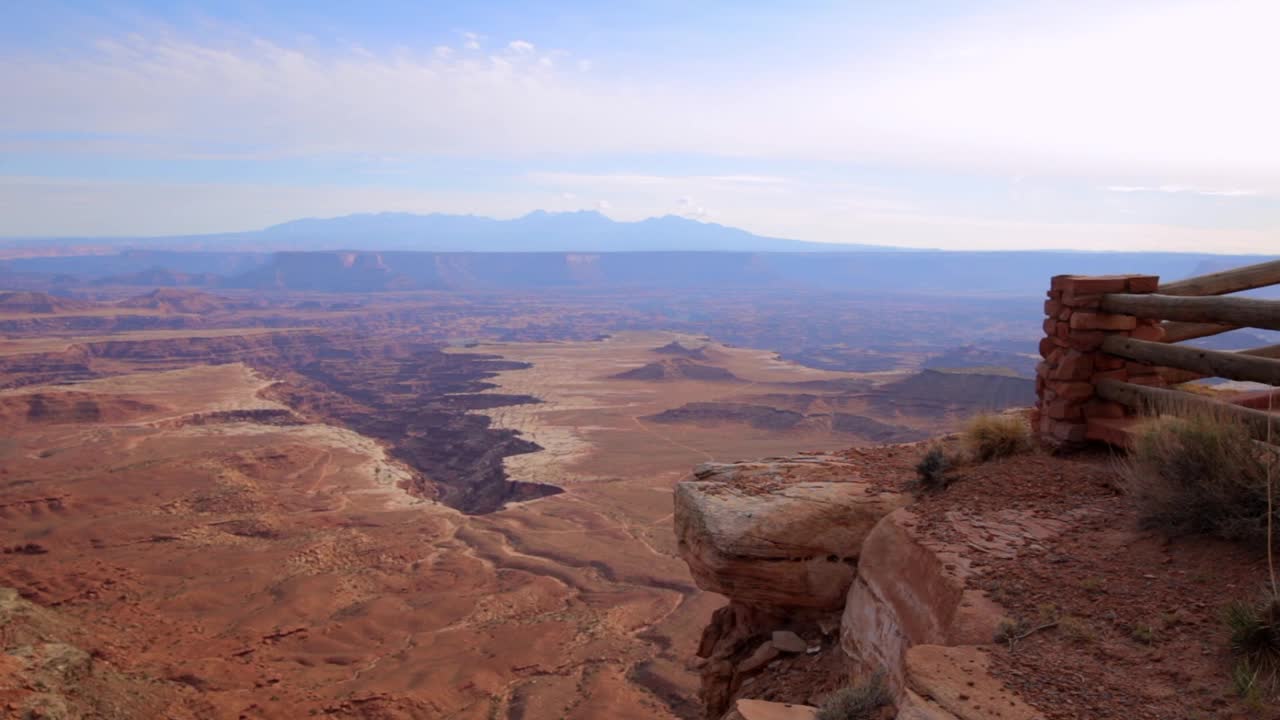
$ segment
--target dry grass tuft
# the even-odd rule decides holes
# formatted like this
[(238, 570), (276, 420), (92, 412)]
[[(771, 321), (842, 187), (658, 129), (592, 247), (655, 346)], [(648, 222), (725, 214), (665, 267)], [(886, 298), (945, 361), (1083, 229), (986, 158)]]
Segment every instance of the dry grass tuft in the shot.
[(1013, 414), (988, 414), (973, 416), (962, 430), (962, 441), (969, 455), (976, 461), (983, 462), (1026, 452), (1032, 448), (1030, 427), (1025, 417)]
[(1264, 601), (1255, 603), (1235, 601), (1226, 608), (1225, 619), (1230, 635), (1230, 646), (1235, 662), (1232, 674), (1232, 679), (1238, 693), (1247, 700), (1257, 701), (1265, 697), (1273, 697), (1280, 688), (1280, 600), (1268, 596)]
[(1247, 430), (1239, 421), (1229, 417), (1200, 412), (1180, 417), (1164, 417), (1152, 420), (1137, 436), (1134, 449), (1122, 466), (1125, 488), (1137, 499), (1143, 519), (1148, 525), (1173, 533), (1204, 533), (1230, 540), (1266, 541), (1269, 510), (1267, 464), (1275, 461), (1275, 452), (1252, 440)]
[(877, 672), (861, 684), (840, 689), (831, 694), (822, 704), (816, 714), (816, 720), (871, 720), (876, 717), (880, 709), (892, 703), (892, 698), (885, 684), (883, 674)]

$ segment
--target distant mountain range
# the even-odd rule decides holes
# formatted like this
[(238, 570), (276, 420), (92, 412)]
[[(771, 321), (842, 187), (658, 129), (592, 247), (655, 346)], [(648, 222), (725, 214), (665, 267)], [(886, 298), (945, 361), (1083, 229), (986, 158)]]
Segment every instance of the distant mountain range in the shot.
[[(372, 292), (421, 289), (444, 290), (479, 290), (569, 288), (678, 288), (708, 290), (791, 288), (845, 292), (934, 294), (942, 296), (1042, 295), (1053, 275), (1067, 273), (1090, 275), (1143, 272), (1171, 280), (1259, 262), (1263, 257), (1148, 253), (963, 252), (696, 252), (452, 252), (370, 251), (192, 252), (133, 249), (111, 254), (16, 258), (0, 262), (0, 289), (66, 291), (112, 286), (225, 288), (335, 292)], [(1280, 289), (1273, 288), (1253, 293), (1273, 297)], [(972, 366), (972, 357), (951, 367)]]
[(884, 246), (818, 243), (760, 236), (744, 230), (671, 215), (632, 222), (615, 221), (595, 211), (553, 213), (539, 210), (515, 219), (502, 220), (472, 215), (390, 213), (358, 214), (326, 219), (301, 219), (250, 232), (154, 237), (0, 238), (0, 247), (22, 247), (59, 246), (219, 251), (315, 251), (322, 250), (460, 252), (619, 252), (642, 251), (720, 251), (781, 252), (895, 250)]

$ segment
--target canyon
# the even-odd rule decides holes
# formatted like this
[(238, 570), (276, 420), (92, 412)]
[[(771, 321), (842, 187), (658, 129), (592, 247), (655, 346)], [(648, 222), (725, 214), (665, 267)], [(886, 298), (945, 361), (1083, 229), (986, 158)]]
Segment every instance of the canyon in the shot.
[[(340, 291), (160, 288), (103, 283), (60, 294), (18, 289), (0, 297), (0, 708), (36, 716), (220, 718), (734, 718), (780, 705), (811, 706), (852, 678), (882, 671), (903, 718), (981, 718), (997, 703), (1011, 718), (1154, 717), (1183, 701), (1232, 715), (1214, 682), (1223, 659), (1213, 640), (1211, 584), (1240, 589), (1258, 569), (1254, 558), (1156, 542), (1130, 527), (1106, 456), (1064, 460), (1037, 455), (960, 469), (960, 491), (922, 497), (911, 484), (921, 455), (975, 414), (1031, 406), (1036, 327), (1023, 330), (1020, 298), (884, 296), (788, 288), (709, 293), (689, 288)], [(991, 639), (1008, 618), (1035, 619), (1050, 604), (1108, 642), (1087, 647), (1056, 631), (1031, 634), (1006, 648)], [(1180, 631), (1135, 646), (1131, 628), (1174, 623)], [(1086, 669), (1087, 682), (1056, 681), (1066, 656)], [(1118, 707), (1115, 697), (1141, 697), (1154, 711)], [(1152, 580), (1143, 565), (1184, 568)], [(1110, 662), (1126, 669), (1120, 678), (1096, 670)], [(1178, 596), (1197, 604), (1178, 615)]]
[[(694, 585), (671, 532), (673, 487), (698, 463), (808, 450), (820, 452), (934, 433), (983, 405), (970, 394), (971, 372), (946, 372), (929, 398), (910, 392), (912, 353), (897, 372), (871, 374), (804, 367), (768, 349), (730, 344), (685, 329), (655, 330), (663, 315), (616, 295), (407, 293), (384, 296), (164, 289), (141, 292), (107, 288), (70, 299), (33, 292), (11, 295), (0, 317), (0, 514), (0, 587), (8, 588), (0, 613), (23, 632), (5, 639), (0, 708), (112, 717), (289, 718), (310, 714), (370, 718), (699, 717), (696, 651), (702, 627), (723, 599)], [(993, 375), (1012, 384), (1025, 403), (1030, 379)]]

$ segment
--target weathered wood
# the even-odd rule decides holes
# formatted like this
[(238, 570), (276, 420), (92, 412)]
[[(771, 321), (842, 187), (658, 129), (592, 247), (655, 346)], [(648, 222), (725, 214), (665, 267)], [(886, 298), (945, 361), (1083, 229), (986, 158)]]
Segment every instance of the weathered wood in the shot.
[(1184, 414), (1188, 411), (1200, 411), (1240, 420), (1255, 440), (1275, 442), (1280, 436), (1280, 415), (1274, 414), (1230, 404), (1187, 392), (1145, 386), (1114, 380), (1102, 380), (1096, 384), (1095, 389), (1098, 396), (1106, 400), (1120, 403), (1140, 413), (1158, 413)]
[(1212, 336), (1239, 329), (1239, 326), (1206, 323), (1165, 322), (1161, 324), (1165, 332), (1164, 342), (1174, 343), (1197, 338)]
[(1210, 296), (1227, 294), (1276, 284), (1280, 284), (1280, 260), (1276, 260), (1172, 282), (1161, 284), (1157, 290), (1159, 294), (1178, 296)]
[(1280, 360), (1269, 357), (1238, 353), (1212, 350), (1133, 339), (1116, 335), (1104, 339), (1101, 348), (1104, 352), (1128, 359), (1160, 366), (1176, 368), (1208, 376), (1263, 383), (1280, 386)]
[[(1158, 372), (1165, 382), (1171, 385), (1175, 385), (1202, 379), (1213, 376), (1195, 372), (1169, 367), (1159, 367)], [(1239, 351), (1235, 351), (1237, 354), (1261, 357), (1280, 358), (1280, 344)]]
[(1276, 330), (1280, 330), (1280, 301), (1237, 297), (1179, 297), (1157, 294), (1110, 294), (1102, 296), (1101, 309), (1107, 313), (1134, 315), (1139, 317), (1199, 323), (1214, 323)]

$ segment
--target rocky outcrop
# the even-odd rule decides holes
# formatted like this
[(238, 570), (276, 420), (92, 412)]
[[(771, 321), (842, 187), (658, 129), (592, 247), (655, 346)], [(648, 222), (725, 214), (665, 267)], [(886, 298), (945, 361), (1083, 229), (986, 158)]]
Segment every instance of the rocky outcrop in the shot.
[(853, 579), (863, 540), (881, 518), (908, 503), (906, 495), (881, 490), (858, 476), (852, 467), (829, 458), (797, 457), (750, 463), (704, 464), (695, 470), (695, 479), (676, 486), (675, 521), (680, 551), (700, 588), (729, 596), (730, 603), (716, 612), (702, 637), (698, 655), (706, 660), (702, 672), (702, 697), (708, 717), (717, 718), (726, 712), (743, 683), (779, 656), (821, 646), (823, 628), (832, 631)]
[(841, 468), (834, 461), (801, 457), (752, 463), (704, 464), (695, 470), (695, 480), (677, 485), (675, 503), (675, 526), (681, 554), (701, 588), (725, 595), (739, 603), (750, 606), (839, 610), (853, 578), (863, 540), (883, 516), (907, 504), (909, 498), (901, 493), (876, 491), (873, 486), (850, 473), (840, 478)]
[(949, 513), (945, 519), (947, 535), (957, 539), (942, 542), (921, 531), (923, 521), (908, 507), (886, 517), (865, 539), (857, 578), (849, 592), (841, 623), (841, 644), (847, 654), (867, 669), (883, 669), (892, 688), (899, 691), (906, 687), (905, 672), (907, 651), (919, 645), (972, 646), (990, 643), (1005, 615), (1003, 609), (980, 591), (969, 586), (967, 580), (980, 571), (980, 556), (1011, 557), (1022, 547), (1057, 533), (1065, 526), (1061, 521), (1032, 517), (1014, 510), (999, 510), (987, 515)]
[[(700, 587), (727, 595), (731, 602), (716, 612), (701, 641), (703, 696), (708, 718), (734, 717), (733, 700), (752, 697), (747, 682), (785, 653), (812, 642), (818, 651), (839, 610), (839, 646), (849, 661), (850, 681), (882, 672), (902, 720), (1034, 720), (1043, 716), (989, 674), (987, 651), (1007, 613), (972, 584), (993, 560), (1012, 558), (1063, 531), (1071, 517), (1048, 517), (1017, 509), (944, 510), (925, 517), (909, 506), (909, 497), (883, 488), (832, 457), (806, 457), (699, 466), (693, 479), (677, 486), (675, 521), (680, 550)], [(794, 629), (800, 638), (776, 631)]]

